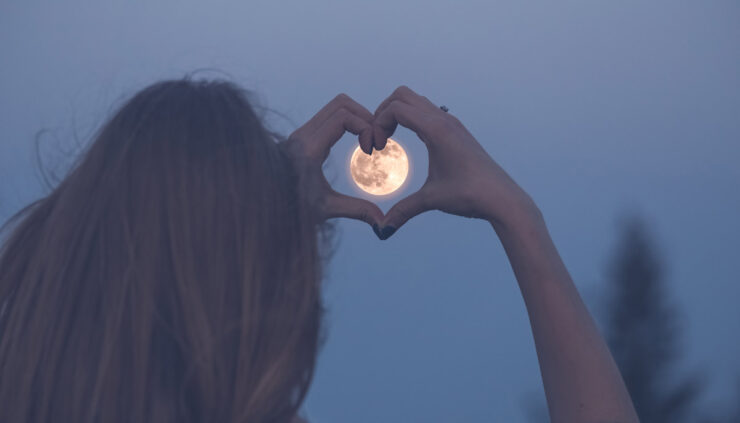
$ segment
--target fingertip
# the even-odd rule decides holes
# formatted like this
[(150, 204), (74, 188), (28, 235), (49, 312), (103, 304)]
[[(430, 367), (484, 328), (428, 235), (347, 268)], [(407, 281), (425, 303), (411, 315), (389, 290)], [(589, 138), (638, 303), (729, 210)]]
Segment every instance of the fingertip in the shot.
[(372, 153), (373, 140), (371, 138), (365, 139), (362, 138), (359, 140), (360, 148), (365, 154), (371, 155)]
[(373, 230), (377, 237), (381, 240), (383, 240), (380, 229), (377, 223), (375, 223), (371, 225)]
[(374, 141), (374, 134), (372, 130), (373, 129), (369, 129), (360, 133), (358, 139), (361, 150), (367, 154), (372, 154), (372, 149)]
[(373, 227), (374, 231), (377, 227), (378, 232), (382, 228), (380, 225), (384, 216), (384, 215), (380, 208), (375, 204), (369, 201), (365, 200), (358, 200), (363, 203), (365, 207), (361, 219)]
[(381, 240), (385, 240), (387, 239), (395, 233), (397, 229), (395, 226), (389, 225), (387, 225), (380, 229), (379, 230), (379, 235), (378, 235)]
[(377, 150), (383, 150), (385, 147), (387, 143), (387, 137), (383, 136), (383, 134), (379, 134), (374, 136), (374, 145)]

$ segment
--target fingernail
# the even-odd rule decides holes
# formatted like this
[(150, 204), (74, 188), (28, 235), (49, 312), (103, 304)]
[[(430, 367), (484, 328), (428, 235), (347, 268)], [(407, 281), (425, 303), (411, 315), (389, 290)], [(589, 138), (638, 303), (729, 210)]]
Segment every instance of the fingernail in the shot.
[(377, 224), (373, 224), (372, 227), (373, 231), (374, 231), (378, 238), (382, 240), (381, 232)]
[(384, 226), (380, 231), (379, 237), (382, 240), (388, 239), (390, 236), (394, 234), (397, 229), (393, 226)]

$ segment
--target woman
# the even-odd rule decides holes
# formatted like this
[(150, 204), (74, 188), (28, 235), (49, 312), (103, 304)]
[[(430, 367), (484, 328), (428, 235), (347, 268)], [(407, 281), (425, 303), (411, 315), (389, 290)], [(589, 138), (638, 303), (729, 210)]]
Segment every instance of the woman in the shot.
[[(633, 422), (637, 419), (619, 372), (554, 247), (540, 213), (533, 201), (490, 157), (457, 119), (406, 87), (400, 87), (372, 113), (343, 94), (336, 97), (285, 141), (277, 142), (252, 109), (244, 92), (228, 82), (183, 80), (160, 82), (136, 94), (103, 126), (71, 172), (50, 194), (27, 207), (7, 224), (0, 257), (0, 422), (288, 422), (293, 420), (311, 382), (320, 338), (322, 241), (328, 218), (347, 217), (366, 221), (383, 240), (415, 215), (432, 209), (489, 221), (505, 248), (528, 308), (552, 422)], [(429, 149), (429, 177), (421, 189), (394, 206), (386, 215), (370, 202), (335, 193), (322, 175), (321, 166), (333, 144), (347, 131), (357, 135), (364, 152), (382, 149), (398, 123), (416, 132)]]

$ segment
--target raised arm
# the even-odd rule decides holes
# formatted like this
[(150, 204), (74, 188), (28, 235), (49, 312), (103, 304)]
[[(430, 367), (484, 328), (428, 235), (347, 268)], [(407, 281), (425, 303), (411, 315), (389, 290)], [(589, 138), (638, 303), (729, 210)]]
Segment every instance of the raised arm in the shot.
[(491, 221), (504, 247), (517, 280), (526, 305), (535, 343), (550, 414), (552, 422), (634, 422), (638, 420), (620, 374), (606, 344), (598, 331), (550, 237), (543, 219), (534, 208), (529, 212), (522, 210), (521, 214), (532, 214), (527, 219), (502, 217), (501, 222)]
[(484, 150), (476, 140), (454, 116), (441, 110), (428, 100), (406, 87), (400, 87), (375, 111), (375, 124), (374, 145), (379, 146), (400, 124), (416, 132), (429, 150), (429, 176), (421, 189), (395, 205), (375, 229), (381, 239), (387, 238), (412, 217), (427, 210), (438, 210), (462, 216), (482, 218), (490, 222), (502, 243), (511, 264), (527, 308), (552, 423), (638, 422), (630, 397), (609, 350), (579, 294), (549, 235), (544, 219), (533, 201)]

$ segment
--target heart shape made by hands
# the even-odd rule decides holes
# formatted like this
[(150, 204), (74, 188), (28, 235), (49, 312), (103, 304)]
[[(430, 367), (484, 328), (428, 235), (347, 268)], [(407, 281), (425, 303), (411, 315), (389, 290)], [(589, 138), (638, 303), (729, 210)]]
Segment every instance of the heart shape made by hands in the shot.
[[(528, 197), (494, 161), (456, 117), (403, 85), (397, 89), (372, 113), (346, 95), (340, 94), (288, 138), (286, 144), (297, 165), (304, 185), (302, 189), (316, 210), (319, 219), (345, 217), (361, 220), (369, 224), (381, 240), (387, 239), (412, 217), (429, 210), (437, 210), (461, 216), (483, 218), (493, 222), (506, 205), (528, 205)], [(424, 143), (428, 154), (428, 174), (424, 183), (418, 190), (397, 202), (384, 214), (377, 205), (367, 200), (338, 193), (330, 187), (321, 169), (331, 147), (347, 132), (357, 135), (360, 148), (367, 154), (384, 148), (399, 125), (408, 128)]]

